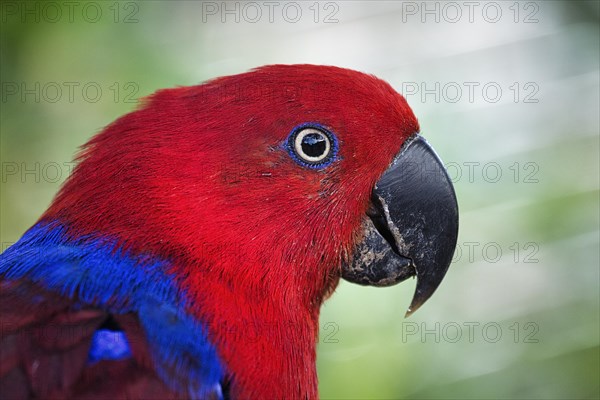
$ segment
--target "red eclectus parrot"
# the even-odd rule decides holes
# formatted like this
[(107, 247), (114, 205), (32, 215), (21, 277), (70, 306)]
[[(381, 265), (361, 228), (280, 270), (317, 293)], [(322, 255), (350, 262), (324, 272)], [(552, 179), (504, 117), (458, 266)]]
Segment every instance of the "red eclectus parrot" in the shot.
[(197, 86), (160, 90), (146, 99), (138, 109), (116, 120), (83, 147), (75, 169), (40, 220), (0, 256), (0, 399), (112, 399), (116, 398), (265, 399), (318, 399), (315, 358), (320, 306), (336, 287), (341, 277), (362, 285), (389, 286), (416, 275), (416, 292), (408, 313), (413, 312), (430, 297), (446, 273), (454, 251), (458, 229), (458, 209), (454, 189), (439, 158), (419, 133), (419, 124), (403, 97), (375, 76), (341, 68), (309, 65), (271, 65), (237, 75), (218, 78)]

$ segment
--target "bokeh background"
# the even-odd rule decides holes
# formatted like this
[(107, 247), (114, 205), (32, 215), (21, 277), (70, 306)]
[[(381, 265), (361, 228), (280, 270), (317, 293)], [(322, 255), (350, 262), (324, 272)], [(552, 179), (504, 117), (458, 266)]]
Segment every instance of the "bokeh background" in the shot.
[(431, 300), (409, 320), (403, 317), (414, 289), (414, 281), (387, 289), (365, 288), (343, 283), (322, 311), (318, 363), (321, 396), (325, 399), (394, 399), (399, 398), (470, 399), (570, 399), (599, 397), (599, 100), (600, 62), (599, 1), (400, 2), (354, 1), (312, 2), (164, 2), (20, 2), (2, 1), (0, 34), (1, 100), (0, 120), (2, 168), (0, 218), (2, 248), (17, 240), (47, 206), (69, 172), (76, 149), (109, 122), (134, 108), (136, 99), (160, 88), (196, 84), (216, 76), (238, 73), (263, 64), (282, 63), (330, 64), (361, 70), (385, 79), (406, 96), (420, 121), (423, 133), (443, 158), (454, 181), (460, 205), (461, 226), (457, 254), (446, 279)]

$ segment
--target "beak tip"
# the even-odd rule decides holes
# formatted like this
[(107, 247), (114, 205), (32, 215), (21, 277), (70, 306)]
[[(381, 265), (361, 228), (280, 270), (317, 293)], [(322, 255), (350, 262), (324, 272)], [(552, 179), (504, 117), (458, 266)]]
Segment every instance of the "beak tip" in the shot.
[(407, 310), (405, 314), (405, 318), (409, 317), (421, 307), (433, 294), (439, 285), (439, 281), (435, 280), (430, 282), (426, 277), (420, 277), (417, 274), (417, 283), (414, 295), (410, 305)]
[(424, 301), (417, 300), (416, 295), (415, 293), (415, 298), (413, 298), (413, 299), (410, 306), (408, 308), (406, 312), (404, 317), (407, 318), (409, 317), (421, 307), (424, 302)]

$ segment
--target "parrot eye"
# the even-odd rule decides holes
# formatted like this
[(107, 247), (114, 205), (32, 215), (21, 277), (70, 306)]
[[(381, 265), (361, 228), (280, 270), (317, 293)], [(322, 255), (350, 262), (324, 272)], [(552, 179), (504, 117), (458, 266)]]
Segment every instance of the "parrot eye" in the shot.
[(328, 166), (335, 158), (337, 151), (337, 141), (334, 135), (327, 129), (317, 124), (303, 124), (293, 129), (287, 140), (287, 150), (295, 161), (301, 165), (306, 167), (318, 169)]

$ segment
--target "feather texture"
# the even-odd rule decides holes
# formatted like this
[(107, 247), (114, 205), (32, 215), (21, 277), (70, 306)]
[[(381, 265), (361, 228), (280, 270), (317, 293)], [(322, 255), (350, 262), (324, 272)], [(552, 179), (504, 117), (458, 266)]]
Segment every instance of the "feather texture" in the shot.
[[(140, 382), (165, 381), (169, 389), (191, 397), (272, 398), (304, 399), (318, 397), (315, 361), (319, 308), (339, 282), (341, 264), (356, 244), (373, 186), (407, 138), (420, 128), (405, 100), (386, 83), (372, 76), (340, 68), (305, 65), (273, 65), (238, 75), (215, 79), (199, 86), (162, 90), (146, 99), (139, 109), (115, 121), (83, 147), (73, 173), (41, 220), (0, 258), (0, 276), (17, 314), (2, 321), (16, 322), (18, 330), (64, 314), (90, 310), (100, 313), (98, 319), (113, 318), (129, 339), (133, 357), (121, 360), (104, 360), (84, 368), (84, 374), (102, 394), (101, 377), (121, 379), (127, 390), (149, 391)], [(307, 168), (297, 163), (285, 149), (285, 141), (294, 128), (308, 122), (318, 124), (336, 135), (337, 158), (324, 169)], [(10, 350), (3, 382), (33, 390), (34, 378)], [(42, 300), (49, 314), (28, 316), (23, 310), (34, 310)], [(92, 329), (74, 342), (91, 345)], [(60, 387), (72, 388), (76, 380), (69, 373)], [(93, 318), (81, 324), (93, 327), (98, 323)], [(43, 393), (57, 386), (56, 382), (44, 386)], [(5, 339), (11, 343), (17, 340), (9, 334)]]
[[(124, 326), (123, 337), (136, 344), (132, 350), (142, 358), (151, 356), (151, 363), (133, 359), (119, 364), (143, 365), (166, 382), (170, 390), (194, 398), (203, 398), (212, 393), (220, 393), (220, 383), (223, 373), (216, 351), (207, 338), (205, 328), (186, 313), (186, 297), (172, 285), (172, 277), (164, 273), (169, 263), (154, 260), (150, 257), (133, 257), (109, 239), (89, 236), (73, 240), (65, 238), (65, 228), (56, 223), (36, 225), (28, 231), (18, 243), (11, 247), (0, 256), (0, 273), (4, 278), (1, 295), (4, 310), (0, 317), (2, 340), (8, 352), (2, 354), (3, 385), (10, 385), (12, 369), (24, 370), (32, 393), (43, 398), (57, 393), (72, 394), (76, 380), (82, 376), (85, 368), (100, 370), (90, 358), (103, 362), (96, 353), (103, 350), (91, 346), (102, 332), (101, 325), (110, 317), (118, 320), (123, 316), (131, 316), (135, 319)], [(124, 356), (111, 359), (129, 359)], [(143, 337), (143, 344), (137, 342)]]

